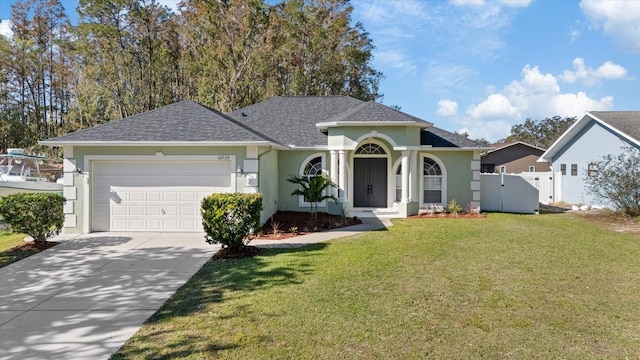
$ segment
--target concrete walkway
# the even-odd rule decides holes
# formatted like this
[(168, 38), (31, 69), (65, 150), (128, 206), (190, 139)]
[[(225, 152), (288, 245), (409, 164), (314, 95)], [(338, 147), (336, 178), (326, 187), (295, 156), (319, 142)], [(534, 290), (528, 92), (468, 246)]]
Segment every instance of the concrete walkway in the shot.
[[(206, 262), (220, 247), (206, 244), (202, 233), (94, 233), (75, 237), (63, 236), (56, 238), (61, 244), (0, 269), (0, 360), (62, 359), (107, 359), (124, 344), (157, 309)], [(363, 224), (276, 241), (254, 240), (251, 245), (266, 247), (296, 247), (383, 228), (391, 224), (387, 220), (363, 219)]]

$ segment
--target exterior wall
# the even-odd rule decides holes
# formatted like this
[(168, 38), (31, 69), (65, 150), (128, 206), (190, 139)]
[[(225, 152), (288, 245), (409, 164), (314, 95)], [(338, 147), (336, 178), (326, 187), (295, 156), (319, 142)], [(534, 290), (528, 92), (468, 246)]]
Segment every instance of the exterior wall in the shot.
[[(329, 164), (330, 160), (328, 151), (307, 150), (290, 150), (288, 151), (278, 151), (278, 176), (275, 178), (278, 179), (278, 210), (289, 211), (297, 211), (310, 212), (310, 207), (300, 205), (300, 201), (298, 196), (292, 196), (291, 193), (296, 190), (296, 185), (288, 182), (286, 179), (293, 175), (298, 176), (300, 173), (300, 168), (303, 162), (310, 156), (317, 154), (324, 154), (323, 171), (328, 174)], [(318, 212), (327, 212), (327, 205), (325, 202), (325, 206), (318, 206)]]
[[(65, 147), (65, 161), (64, 174), (65, 180), (64, 195), (68, 200), (65, 209), (65, 233), (85, 233), (90, 231), (90, 215), (86, 208), (89, 203), (89, 199), (84, 197), (90, 194), (91, 184), (91, 165), (87, 157), (96, 155), (131, 156), (156, 156), (161, 152), (163, 156), (226, 155), (235, 157), (235, 168), (246, 159), (247, 148), (243, 146), (233, 147), (195, 146), (191, 147), (153, 146), (107, 146), (101, 147), (77, 146), (75, 147)], [(236, 192), (254, 192), (248, 185), (245, 177), (240, 176), (236, 178)]]
[(516, 144), (503, 149), (491, 152), (481, 158), (482, 165), (489, 164), (494, 164), (495, 166), (493, 170), (494, 173), (500, 173), (500, 166), (506, 166), (506, 173), (516, 173), (529, 172), (529, 166), (535, 166), (535, 172), (545, 172), (550, 171), (550, 166), (546, 163), (536, 162), (544, 152), (527, 146), (522, 144)]
[(477, 182), (478, 188), (474, 191), (479, 191), (479, 178), (474, 180), (474, 171), (472, 171), (472, 161), (474, 161), (473, 151), (450, 151), (429, 150), (425, 151), (420, 151), (418, 155), (418, 196), (422, 208), (423, 204), (422, 183), (422, 168), (423, 156), (433, 155), (444, 164), (446, 171), (446, 195), (443, 203), (446, 206), (450, 200), (455, 199), (458, 204), (465, 210), (468, 205), (478, 202), (478, 207), (480, 199), (475, 200), (473, 196), (472, 182)]
[[(595, 121), (592, 121), (562, 149), (557, 154), (552, 161), (552, 166), (555, 174), (561, 170), (561, 164), (566, 164), (566, 174), (561, 176), (562, 189), (561, 191), (562, 197), (555, 201), (562, 201), (573, 204), (587, 204), (592, 205), (598, 203), (592, 196), (586, 192), (584, 178), (586, 177), (588, 164), (599, 160), (605, 155), (610, 154), (616, 155), (622, 153), (625, 146), (633, 146), (629, 142), (603, 127)], [(577, 175), (571, 176), (571, 164), (577, 164)]]
[(387, 126), (371, 127), (352, 126), (350, 127), (341, 127), (329, 129), (329, 137), (328, 144), (330, 148), (338, 148), (354, 149), (362, 140), (362, 136), (371, 135), (376, 138), (383, 139), (389, 143), (394, 143), (399, 146), (420, 146), (420, 132), (419, 128), (415, 127)]
[(261, 219), (261, 221), (264, 225), (270, 216), (278, 210), (279, 202), (279, 182), (284, 179), (279, 179), (278, 173), (279, 157), (280, 150), (271, 149), (259, 155), (259, 188), (263, 198), (263, 209)]

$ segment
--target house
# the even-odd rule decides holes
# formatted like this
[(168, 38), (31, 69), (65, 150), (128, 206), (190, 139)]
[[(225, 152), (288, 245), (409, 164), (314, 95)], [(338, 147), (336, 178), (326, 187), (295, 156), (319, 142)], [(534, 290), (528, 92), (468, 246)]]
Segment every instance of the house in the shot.
[(556, 202), (564, 202), (572, 204), (602, 205), (587, 192), (585, 186), (585, 178), (598, 170), (594, 164), (608, 154), (617, 155), (626, 152), (629, 147), (640, 150), (640, 111), (592, 111), (585, 114), (572, 126), (540, 157), (539, 161), (549, 163), (555, 174), (555, 182), (554, 197)]
[(549, 165), (545, 163), (539, 163), (538, 160), (545, 150), (521, 141), (490, 145), (493, 149), (481, 156), (481, 173), (507, 173), (518, 174), (524, 172), (546, 172), (550, 171)]
[(262, 222), (277, 210), (310, 211), (304, 198), (291, 196), (295, 186), (285, 180), (290, 176), (327, 174), (337, 185), (338, 203), (330, 201), (320, 204), (319, 210), (333, 214), (382, 211), (402, 217), (418, 213), (419, 209), (431, 205), (445, 206), (452, 198), (464, 206), (480, 207), (480, 153), (486, 149), (462, 136), (437, 128), (430, 123), (373, 101), (365, 102), (346, 96), (325, 97), (278, 97), (224, 114), (194, 102), (183, 101), (144, 113), (43, 141), (43, 145), (64, 148), (64, 157), (65, 233), (85, 233), (95, 231), (202, 231), (199, 211), (200, 199), (213, 192), (263, 193)]

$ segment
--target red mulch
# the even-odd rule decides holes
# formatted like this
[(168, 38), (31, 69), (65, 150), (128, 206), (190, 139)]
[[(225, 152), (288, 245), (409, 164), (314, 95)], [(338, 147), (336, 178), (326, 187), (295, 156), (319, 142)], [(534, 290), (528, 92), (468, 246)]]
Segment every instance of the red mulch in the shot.
[(43, 242), (28, 241), (11, 249), (13, 251), (36, 253), (50, 248), (59, 244), (58, 242), (49, 241)]
[(256, 256), (260, 253), (261, 249), (257, 247), (253, 246), (246, 246), (240, 249), (232, 251), (231, 249), (227, 248), (222, 248), (213, 255), (212, 259), (216, 260), (233, 259), (238, 259)]
[(263, 227), (261, 233), (257, 238), (262, 239), (279, 240), (310, 233), (324, 231), (352, 225), (361, 224), (360, 220), (356, 218), (346, 217), (324, 213), (317, 213), (317, 218), (315, 221), (311, 219), (310, 213), (306, 212), (282, 211), (277, 211)]

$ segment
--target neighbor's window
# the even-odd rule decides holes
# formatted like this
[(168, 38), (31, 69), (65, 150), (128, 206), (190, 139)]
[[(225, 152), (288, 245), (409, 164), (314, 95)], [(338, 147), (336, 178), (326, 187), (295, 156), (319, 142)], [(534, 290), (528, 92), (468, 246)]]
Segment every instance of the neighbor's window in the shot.
[(535, 166), (529, 166), (529, 172), (535, 172)]
[(588, 175), (589, 177), (593, 177), (597, 176), (598, 172), (598, 164), (596, 163), (589, 163), (588, 166)]
[(506, 166), (500, 166), (500, 173), (506, 173)]
[(423, 202), (426, 204), (431, 204), (433, 203), (438, 204), (442, 203), (442, 172), (440, 167), (432, 158), (425, 157), (423, 164)]
[(577, 164), (571, 164), (571, 176), (577, 176), (578, 173)]
[(561, 173), (562, 175), (566, 175), (566, 164), (561, 164), (560, 167)]

